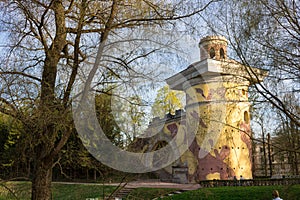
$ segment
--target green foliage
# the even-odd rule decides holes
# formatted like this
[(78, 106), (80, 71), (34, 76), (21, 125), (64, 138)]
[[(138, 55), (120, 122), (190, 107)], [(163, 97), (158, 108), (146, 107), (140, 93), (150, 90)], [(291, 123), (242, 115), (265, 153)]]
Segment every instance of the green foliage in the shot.
[(17, 123), (16, 123), (9, 117), (5, 115), (0, 115), (0, 176), (5, 175), (6, 169), (7, 167), (11, 167), (14, 163), (17, 160), (14, 158), (18, 157), (16, 153), (16, 145), (18, 141), (20, 136), (20, 132), (17, 129)]
[(73, 132), (70, 137), (67, 143), (61, 152), (61, 159), (60, 163), (62, 166), (62, 170), (65, 171), (70, 168), (77, 169), (84, 167), (86, 167), (91, 168), (92, 162), (92, 157), (87, 151), (78, 137), (76, 132)]
[(112, 96), (111, 94), (99, 94), (101, 95), (96, 95), (95, 102), (96, 110), (96, 114), (100, 125), (104, 133), (115, 145), (120, 147), (123, 146), (123, 142), (121, 132), (119, 127), (114, 119), (114, 117), (111, 106)]
[[(97, 174), (101, 175), (101, 179), (106, 178), (102, 176), (104, 176), (113, 170), (103, 165), (97, 160), (87, 151), (77, 133), (74, 129), (70, 136), (68, 141), (61, 151), (59, 156), (59, 160), (55, 166), (54, 174), (61, 178), (61, 171), (64, 178), (71, 179), (87, 178), (88, 171), (92, 169), (92, 170), (96, 170)], [(103, 131), (113, 144), (122, 148), (124, 145), (121, 131), (114, 118), (112, 109), (111, 104), (112, 95), (102, 93), (104, 94), (96, 95), (95, 100), (96, 114), (100, 125)], [(94, 145), (93, 141), (88, 138), (84, 138), (86, 145)], [(86, 170), (86, 173), (82, 173), (81, 170)], [(93, 177), (98, 179), (99, 177)]]
[(154, 117), (162, 117), (166, 114), (168, 113), (175, 114), (175, 111), (179, 109), (183, 109), (183, 104), (182, 104), (184, 97), (184, 93), (180, 91), (170, 90), (169, 86), (167, 85), (165, 85), (165, 86), (158, 90), (157, 96), (153, 105), (152, 109), (152, 113)]
[(128, 97), (126, 100), (119, 99), (119, 104), (118, 102), (119, 107), (118, 109), (114, 111), (115, 119), (122, 130), (122, 133), (127, 136), (125, 136), (127, 141), (127, 143), (131, 141), (138, 135), (142, 134), (143, 132), (143, 128), (146, 124), (145, 119), (146, 114), (143, 109), (143, 105), (144, 106), (140, 97), (136, 95)]
[[(145, 119), (146, 114), (143, 109), (144, 105), (141, 98), (137, 95), (133, 94), (126, 94), (126, 96), (122, 96), (118, 94), (108, 92), (96, 95), (96, 112), (99, 123), (103, 131), (106, 135), (116, 146), (120, 147), (124, 147), (136, 136), (143, 133), (143, 127), (146, 123), (144, 119)], [(117, 88), (121, 90), (123, 89)]]
[(9, 129), (7, 125), (2, 123), (0, 125), (0, 155), (2, 155), (7, 148), (8, 147), (7, 145), (9, 134)]

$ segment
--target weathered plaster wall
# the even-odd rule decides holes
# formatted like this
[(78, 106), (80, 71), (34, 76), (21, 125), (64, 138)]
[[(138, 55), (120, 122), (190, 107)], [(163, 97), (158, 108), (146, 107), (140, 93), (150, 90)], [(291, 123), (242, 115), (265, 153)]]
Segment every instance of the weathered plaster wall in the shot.
[[(218, 82), (206, 83), (196, 85), (186, 90), (187, 98), (187, 102), (186, 111), (188, 124), (190, 116), (199, 122), (195, 140), (190, 147), (188, 151), (182, 157), (182, 162), (188, 162), (190, 181), (216, 179), (227, 179), (236, 176), (238, 179), (241, 175), (245, 178), (252, 178), (251, 149), (250, 131), (249, 108), (247, 93), (248, 86), (244, 83)], [(193, 124), (189, 124), (189, 127), (193, 127)], [(195, 156), (193, 159), (191, 155)]]

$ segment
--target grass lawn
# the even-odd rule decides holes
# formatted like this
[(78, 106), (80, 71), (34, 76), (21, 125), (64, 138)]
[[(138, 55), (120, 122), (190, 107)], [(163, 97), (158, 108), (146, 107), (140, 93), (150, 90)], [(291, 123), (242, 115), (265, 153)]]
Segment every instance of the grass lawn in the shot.
[[(163, 198), (166, 199), (183, 200), (186, 199), (191, 200), (195, 199), (199, 200), (203, 199), (204, 200), (272, 200), (271, 196), (272, 190), (276, 189), (280, 191), (281, 197), (285, 200), (300, 200), (300, 185), (294, 185), (292, 186), (272, 186), (232, 187), (203, 188), (198, 190), (185, 192), (181, 194), (178, 194), (168, 197)], [(103, 195), (108, 196), (116, 188), (112, 186), (108, 186), (89, 184), (73, 184), (53, 183), (53, 200), (74, 200), (99, 199), (97, 200), (103, 199)], [(9, 182), (4, 185), (0, 183), (0, 200), (14, 200), (18, 199), (23, 200), (30, 200), (30, 190), (31, 184), (28, 182)], [(139, 188), (134, 190), (128, 195), (126, 199), (131, 200), (137, 199), (138, 200), (149, 200), (175, 191), (177, 189), (166, 189), (144, 188)], [(13, 191), (17, 198), (16, 198), (9, 192), (7, 188)]]
[(272, 192), (274, 189), (278, 190), (282, 199), (287, 200), (300, 200), (300, 185), (294, 185), (292, 186), (263, 186), (241, 187), (227, 187), (209, 188), (205, 188), (194, 191), (184, 192), (184, 193), (165, 198), (163, 199), (186, 200), (184, 199), (193, 200), (250, 200), (272, 200)]
[[(107, 186), (88, 184), (90, 185), (80, 184), (67, 184), (53, 183), (52, 189), (53, 199), (56, 200), (85, 200), (89, 198), (94, 198), (103, 199), (103, 194), (107, 196), (113, 191), (115, 187), (111, 186)], [(9, 182), (4, 185), (0, 183), (0, 200), (18, 200), (16, 199), (25, 200), (30, 200), (31, 183), (27, 182)], [(7, 188), (14, 192), (15, 196), (10, 192), (9, 192)]]
[(138, 188), (134, 190), (125, 198), (128, 200), (142, 200), (140, 199), (146, 200), (150, 200), (161, 196), (166, 195), (177, 190), (178, 189), (173, 189), (155, 188)]

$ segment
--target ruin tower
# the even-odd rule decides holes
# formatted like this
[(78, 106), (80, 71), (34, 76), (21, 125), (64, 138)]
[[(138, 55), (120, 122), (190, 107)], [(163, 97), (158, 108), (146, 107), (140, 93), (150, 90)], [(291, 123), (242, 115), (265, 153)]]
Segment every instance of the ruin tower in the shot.
[(258, 69), (245, 66), (233, 60), (228, 59), (227, 54), (227, 41), (225, 37), (221, 36), (209, 36), (202, 38), (199, 44), (200, 52), (200, 61), (192, 64), (184, 70), (174, 75), (166, 80), (172, 89), (186, 92), (186, 117), (187, 131), (195, 132), (195, 138), (190, 145), (189, 150), (181, 156), (181, 162), (188, 166), (188, 175), (189, 181), (210, 180), (215, 179), (224, 180), (242, 177), (248, 179), (252, 179), (252, 153), (250, 123), (250, 105), (248, 99), (248, 87), (252, 84), (260, 82), (266, 76), (266, 72)]

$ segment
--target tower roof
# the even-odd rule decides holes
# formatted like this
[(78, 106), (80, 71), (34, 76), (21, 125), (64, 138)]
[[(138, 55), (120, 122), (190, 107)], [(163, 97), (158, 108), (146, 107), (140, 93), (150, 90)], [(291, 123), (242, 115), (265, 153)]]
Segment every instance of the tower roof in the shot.
[(219, 36), (215, 35), (217, 36), (208, 36), (204, 37), (200, 40), (199, 45), (204, 44), (202, 43), (216, 41), (217, 43), (222, 42), (226, 43), (227, 46), (228, 42), (227, 39), (223, 36)]

